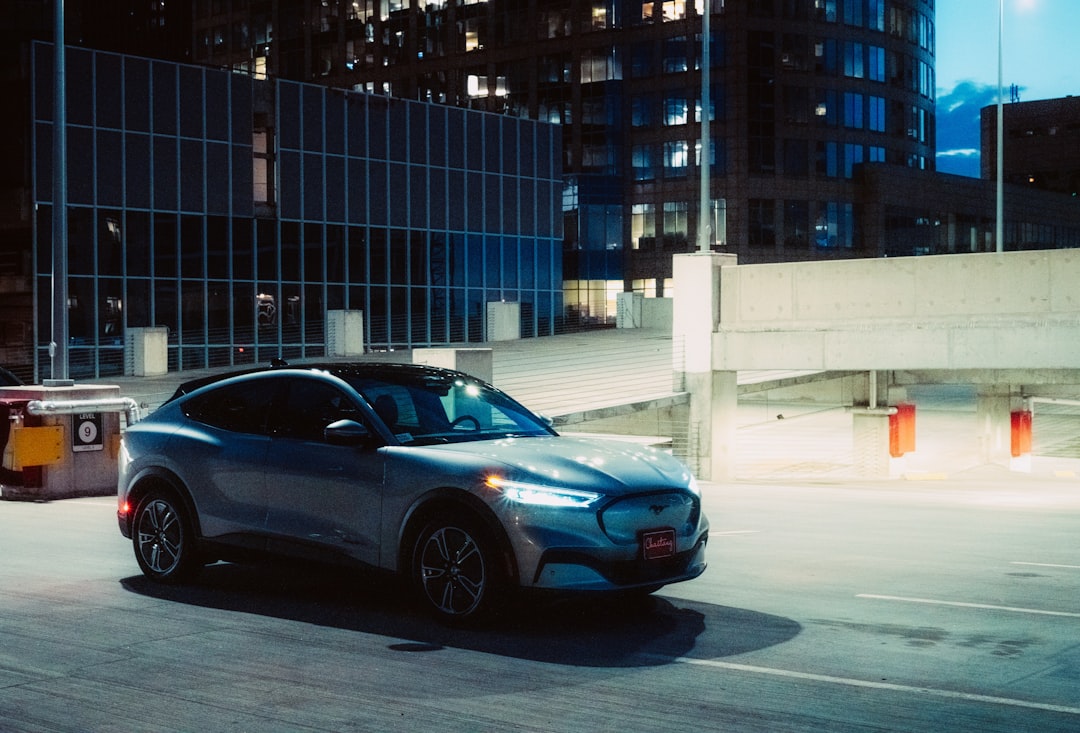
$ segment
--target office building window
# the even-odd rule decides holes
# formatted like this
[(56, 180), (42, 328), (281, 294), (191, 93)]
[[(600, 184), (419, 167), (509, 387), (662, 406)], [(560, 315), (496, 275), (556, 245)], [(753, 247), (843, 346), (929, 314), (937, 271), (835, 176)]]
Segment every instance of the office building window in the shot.
[(633, 179), (637, 181), (655, 180), (656, 179), (654, 158), (655, 152), (655, 146), (651, 144), (643, 144), (639, 145), (634, 145), (632, 149), (632, 167)]
[(751, 247), (774, 247), (776, 242), (775, 235), (775, 202), (770, 199), (750, 199), (748, 203), (748, 242)]
[(688, 120), (689, 106), (686, 98), (681, 96), (669, 96), (664, 98), (664, 126), (674, 126), (687, 124)]
[(665, 178), (672, 179), (685, 178), (687, 175), (687, 169), (689, 165), (688, 144), (686, 140), (680, 140), (676, 141), (669, 141), (664, 143), (664, 172)]
[(633, 249), (655, 249), (656, 217), (655, 205), (651, 203), (636, 203), (632, 205), (631, 218), (631, 245)]
[(664, 205), (664, 238), (665, 246), (679, 247), (685, 245), (687, 239), (689, 203), (685, 201), (666, 201)]
[(863, 107), (864, 103), (863, 95), (856, 93), (844, 93), (844, 127), (851, 129), (862, 129), (864, 125), (863, 121), (864, 115)]
[(274, 129), (269, 125), (266, 115), (256, 115), (252, 139), (253, 166), (252, 171), (253, 199), (256, 204), (274, 205), (274, 180), (275, 176), (274, 161)]
[(789, 200), (784, 202), (784, 247), (794, 249), (806, 249), (809, 245), (809, 203), (804, 200)]
[(853, 247), (854, 231), (854, 208), (852, 203), (829, 201), (831, 202), (818, 202), (815, 222), (814, 243), (818, 249), (849, 249)]

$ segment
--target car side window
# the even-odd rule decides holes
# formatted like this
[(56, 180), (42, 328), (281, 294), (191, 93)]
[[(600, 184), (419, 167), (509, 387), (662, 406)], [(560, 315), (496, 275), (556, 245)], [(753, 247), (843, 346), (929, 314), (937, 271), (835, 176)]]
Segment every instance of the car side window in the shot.
[(310, 441), (323, 441), (325, 426), (342, 419), (362, 420), (354, 401), (344, 392), (335, 386), (314, 378), (303, 378), (289, 379), (287, 392), (280, 406), (275, 410), (272, 419), (274, 436)]
[(255, 434), (264, 434), (267, 429), (267, 418), (274, 391), (273, 386), (274, 380), (250, 380), (245, 382), (222, 386), (186, 400), (181, 409), (187, 417), (202, 423), (228, 431)]
[(363, 394), (380, 418), (391, 432), (396, 433), (418, 431), (420, 423), (416, 407), (412, 395), (408, 389), (400, 385), (384, 384), (379, 384), (368, 387), (364, 390)]

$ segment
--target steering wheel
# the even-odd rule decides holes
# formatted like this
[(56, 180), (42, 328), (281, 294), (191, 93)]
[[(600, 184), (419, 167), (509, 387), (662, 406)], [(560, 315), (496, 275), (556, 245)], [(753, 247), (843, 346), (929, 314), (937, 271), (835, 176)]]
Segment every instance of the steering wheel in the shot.
[(458, 417), (450, 423), (450, 428), (454, 429), (463, 423), (467, 421), (472, 423), (472, 427), (467, 427), (468, 430), (478, 431), (482, 428), (478, 419), (471, 415), (466, 414)]

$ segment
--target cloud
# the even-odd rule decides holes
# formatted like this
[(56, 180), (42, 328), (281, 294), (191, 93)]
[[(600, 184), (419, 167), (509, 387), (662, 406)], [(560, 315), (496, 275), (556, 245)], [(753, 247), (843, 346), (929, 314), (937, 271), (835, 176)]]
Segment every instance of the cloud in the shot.
[(939, 89), (936, 104), (936, 125), (937, 169), (942, 172), (979, 178), (981, 138), (980, 126), (981, 108), (997, 103), (997, 85), (982, 84), (969, 80), (963, 80), (950, 90)]

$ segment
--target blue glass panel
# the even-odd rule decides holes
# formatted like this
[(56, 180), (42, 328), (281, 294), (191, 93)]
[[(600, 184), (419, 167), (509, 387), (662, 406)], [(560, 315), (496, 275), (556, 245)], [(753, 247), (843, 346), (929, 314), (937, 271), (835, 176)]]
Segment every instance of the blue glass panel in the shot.
[(348, 158), (348, 188), (347, 192), (348, 210), (348, 222), (353, 223), (368, 223), (367, 185), (367, 166), (365, 161), (354, 158)]
[(205, 168), (203, 158), (203, 145), (201, 140), (192, 140), (182, 139), (180, 143), (181, 161), (180, 171), (181, 187), (181, 208), (186, 211), (204, 211), (204, 184)]
[[(110, 54), (98, 53), (95, 57), (95, 87), (96, 123), (98, 127), (120, 128), (122, 124), (122, 106), (123, 100), (121, 94), (121, 57)], [(146, 104), (141, 99), (139, 104)]]
[(153, 136), (153, 208), (176, 211), (177, 206), (177, 159), (176, 138)]
[[(105, 206), (118, 206), (122, 205), (123, 189), (121, 135), (119, 131), (105, 130), (99, 130), (97, 134), (97, 204)], [(138, 161), (132, 161), (137, 165)]]
[(302, 183), (301, 165), (300, 154), (282, 150), (279, 155), (280, 187), (278, 194), (281, 216), (285, 218), (299, 219), (301, 215), (300, 195)]
[(345, 203), (346, 199), (345, 182), (345, 158), (338, 156), (327, 156), (324, 160), (325, 165), (326, 185), (325, 195), (326, 217), (327, 221), (342, 222), (345, 217)]
[(176, 134), (176, 96), (177, 92), (176, 73), (177, 65), (161, 62), (154, 62), (152, 69), (153, 128), (154, 132), (165, 134)]
[(229, 73), (207, 70), (205, 77), (206, 136), (211, 139), (222, 141), (229, 140), (229, 115), (230, 105), (228, 79)]
[(303, 158), (304, 171), (303, 178), (304, 206), (304, 218), (311, 220), (323, 220), (323, 202), (324, 198), (323, 185), (323, 158), (320, 154), (304, 153)]
[(228, 214), (229, 194), (229, 145), (221, 143), (206, 143), (206, 181), (207, 185), (206, 208), (211, 213)]

